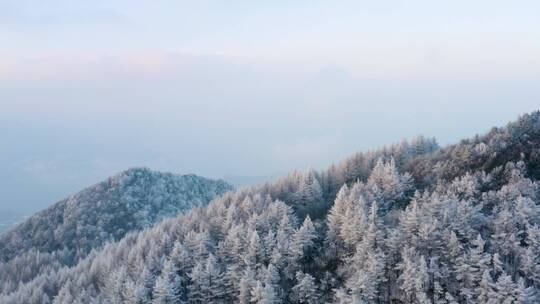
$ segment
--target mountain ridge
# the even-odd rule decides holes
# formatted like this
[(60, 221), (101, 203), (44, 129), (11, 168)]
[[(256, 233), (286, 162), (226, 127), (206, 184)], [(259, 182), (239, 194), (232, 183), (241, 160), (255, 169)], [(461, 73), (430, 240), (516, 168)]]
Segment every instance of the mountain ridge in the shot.
[[(0, 269), (0, 275), (25, 262), (29, 268), (36, 268), (41, 259), (58, 267), (62, 265), (72, 265), (85, 256), (92, 250), (110, 242), (117, 241), (130, 232), (144, 229), (163, 219), (174, 216), (191, 208), (203, 206), (215, 197), (233, 189), (229, 184), (222, 180), (213, 180), (197, 176), (193, 174), (179, 175), (154, 171), (147, 168), (130, 168), (88, 187), (61, 200), (25, 220), (0, 235)], [(29, 279), (36, 270), (29, 270)]]
[(540, 289), (540, 200), (539, 183), (540, 111), (522, 116), (516, 121), (482, 135), (439, 149), (434, 140), (422, 138), (355, 155), (324, 171), (293, 172), (275, 182), (240, 189), (214, 199), (208, 206), (196, 209), (124, 238), (93, 253), (74, 266), (43, 273), (0, 299), (7, 303), (191, 303), (463, 303), (537, 303)]

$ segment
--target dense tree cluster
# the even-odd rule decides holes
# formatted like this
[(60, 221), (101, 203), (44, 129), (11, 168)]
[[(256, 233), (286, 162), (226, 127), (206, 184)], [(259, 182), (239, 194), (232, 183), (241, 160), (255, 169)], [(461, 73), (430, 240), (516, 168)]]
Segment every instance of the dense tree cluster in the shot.
[(213, 198), (233, 189), (227, 183), (203, 178), (193, 175), (176, 175), (151, 171), (143, 168), (135, 168), (123, 172), (102, 182), (69, 197), (36, 214), (11, 230), (0, 235), (0, 293), (13, 291), (19, 283), (29, 281), (37, 275), (65, 266), (74, 265), (94, 248), (98, 248), (107, 242), (118, 240), (131, 231), (138, 231), (151, 226), (162, 219), (174, 216), (181, 212), (205, 205)]
[(538, 303), (540, 299), (540, 198), (539, 181), (540, 113), (522, 116), (517, 122), (440, 150), (434, 141), (422, 138), (367, 153), (360, 153), (323, 172), (295, 172), (275, 183), (230, 192), (216, 199), (206, 207), (196, 209), (137, 233), (131, 233), (119, 241), (93, 251), (75, 266), (52, 269), (0, 297), (2, 303), (428, 303), (436, 304), (452, 303)]

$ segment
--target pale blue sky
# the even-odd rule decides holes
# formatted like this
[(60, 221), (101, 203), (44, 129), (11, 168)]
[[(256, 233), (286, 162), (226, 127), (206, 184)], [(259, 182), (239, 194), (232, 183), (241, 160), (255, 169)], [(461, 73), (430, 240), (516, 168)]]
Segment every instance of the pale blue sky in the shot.
[(0, 211), (21, 208), (35, 210), (118, 171), (134, 166), (216, 177), (229, 175), (252, 176), (274, 176), (296, 168), (321, 168), (349, 154), (418, 135), (436, 136), (443, 145), (485, 131), (540, 107), (540, 1), (163, 1), (0, 0), (0, 138)]

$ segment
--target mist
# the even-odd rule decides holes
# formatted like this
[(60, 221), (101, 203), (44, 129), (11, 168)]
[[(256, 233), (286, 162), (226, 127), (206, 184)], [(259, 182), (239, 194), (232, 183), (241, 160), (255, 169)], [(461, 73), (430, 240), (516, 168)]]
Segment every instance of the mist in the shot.
[(540, 74), (538, 22), (534, 12), (538, 5), (530, 3), (535, 9), (505, 5), (497, 2), (456, 3), (450, 7), (440, 7), (421, 1), (407, 5), (399, 1), (385, 1), (377, 5), (359, 2), (330, 6), (321, 2), (291, 4), (275, 3), (264, 7), (237, 2), (228, 7), (212, 0), (195, 5), (183, 2), (129, 5), (123, 1), (99, 1), (89, 4), (54, 1), (44, 5), (34, 1), (7, 1), (0, 5), (0, 38), (7, 42), (0, 51), (0, 169), (0, 211), (29, 214), (81, 189), (127, 168), (144, 166), (152, 169), (226, 179), (241, 184), (270, 180), (293, 169), (324, 168), (349, 154), (420, 135), (436, 137), (442, 146), (514, 119), (519, 115), (538, 109)]

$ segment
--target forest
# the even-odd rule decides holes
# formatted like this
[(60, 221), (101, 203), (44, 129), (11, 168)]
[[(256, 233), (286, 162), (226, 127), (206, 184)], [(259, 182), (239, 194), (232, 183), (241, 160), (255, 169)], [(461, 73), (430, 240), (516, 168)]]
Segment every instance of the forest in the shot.
[(19, 284), (29, 281), (42, 273), (46, 273), (64, 266), (73, 266), (88, 254), (91, 250), (101, 248), (105, 243), (119, 240), (128, 233), (147, 228), (164, 219), (186, 211), (194, 207), (206, 205), (211, 199), (233, 189), (230, 185), (220, 180), (212, 180), (192, 175), (177, 175), (152, 171), (144, 168), (133, 168), (120, 173), (102, 182), (87, 188), (67, 198), (36, 214), (7, 232), (0, 235), (0, 293), (8, 293), (16, 289)]
[[(540, 303), (540, 112), (534, 112), (504, 126), (445, 147), (440, 147), (435, 139), (420, 137), (370, 151), (360, 152), (322, 171), (295, 171), (277, 181), (231, 191), (226, 185), (213, 186), (215, 198), (208, 204), (190, 204), (190, 210), (163, 220), (159, 214), (168, 208), (166, 204), (152, 204), (156, 209), (147, 210), (146, 200), (133, 200), (141, 204), (136, 213), (152, 221), (134, 229), (124, 226), (137, 221), (125, 215), (133, 201), (131, 193), (121, 200), (116, 200), (96, 221), (91, 207), (80, 210), (68, 200), (61, 206), (77, 216), (77, 221), (69, 221), (57, 215), (51, 221), (64, 224), (52, 230), (39, 224), (39, 218), (30, 219), (34, 224), (23, 223), (7, 234), (0, 235), (0, 303), (155, 303), (242, 303), (356, 303), (486, 303)], [(139, 188), (136, 193), (158, 197), (167, 193), (168, 185), (149, 188)], [(26, 259), (34, 261), (26, 275), (12, 270), (28, 263)], [(84, 195), (93, 196), (99, 187), (87, 190)]]

